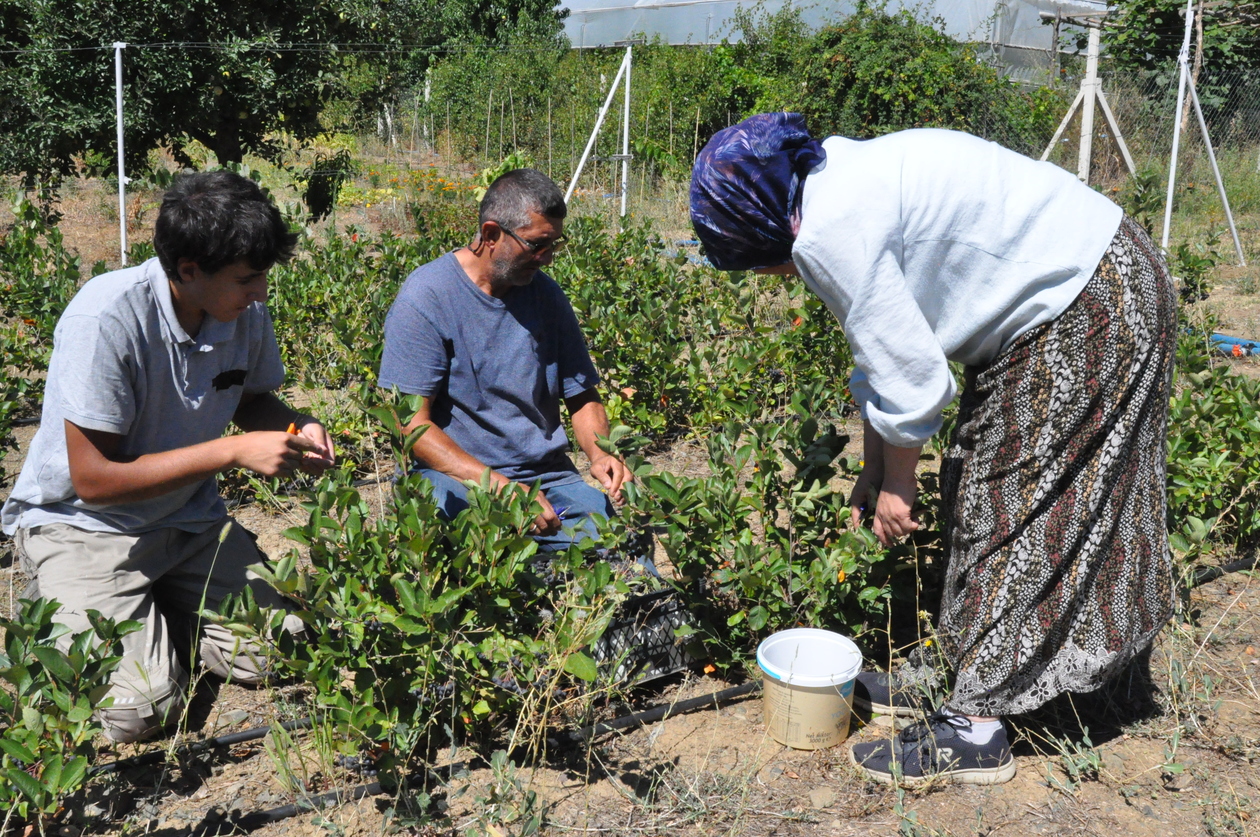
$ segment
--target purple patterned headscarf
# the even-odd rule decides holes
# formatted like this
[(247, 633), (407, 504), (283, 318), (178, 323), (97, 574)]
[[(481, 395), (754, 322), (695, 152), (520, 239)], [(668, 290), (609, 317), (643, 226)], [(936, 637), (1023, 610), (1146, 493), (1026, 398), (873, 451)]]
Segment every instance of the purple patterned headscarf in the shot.
[(821, 144), (810, 137), (802, 115), (790, 113), (757, 114), (716, 133), (699, 154), (694, 165), (690, 189), (691, 221), (711, 263), (720, 270), (743, 270), (780, 265), (790, 261), (792, 245), (799, 227), (800, 194), (805, 175), (826, 159)]

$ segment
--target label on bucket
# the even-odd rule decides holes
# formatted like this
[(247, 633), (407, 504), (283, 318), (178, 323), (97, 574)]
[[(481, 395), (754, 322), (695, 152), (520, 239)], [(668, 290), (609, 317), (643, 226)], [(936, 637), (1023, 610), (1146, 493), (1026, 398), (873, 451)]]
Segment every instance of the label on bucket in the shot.
[(797, 749), (818, 749), (837, 745), (847, 737), (851, 710), (852, 682), (825, 689), (793, 687), (766, 677), (763, 689), (764, 713), (769, 734), (778, 742)]

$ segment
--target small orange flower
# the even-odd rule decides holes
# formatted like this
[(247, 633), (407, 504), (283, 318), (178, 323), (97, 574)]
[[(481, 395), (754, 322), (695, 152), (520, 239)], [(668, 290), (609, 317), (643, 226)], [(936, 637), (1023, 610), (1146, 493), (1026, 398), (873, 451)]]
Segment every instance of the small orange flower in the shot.
[(716, 667), (712, 664), (706, 664), (703, 670), (704, 674), (712, 674), (716, 671)]
[(837, 572), (837, 583), (843, 583), (847, 577), (845, 571), (842, 569)]
[(1244, 351), (1241, 345), (1235, 344), (1232, 348), (1232, 353), (1234, 357), (1241, 357), (1244, 355)]
[(799, 315), (793, 319), (792, 325), (794, 328), (799, 326), (803, 323), (803, 318)]

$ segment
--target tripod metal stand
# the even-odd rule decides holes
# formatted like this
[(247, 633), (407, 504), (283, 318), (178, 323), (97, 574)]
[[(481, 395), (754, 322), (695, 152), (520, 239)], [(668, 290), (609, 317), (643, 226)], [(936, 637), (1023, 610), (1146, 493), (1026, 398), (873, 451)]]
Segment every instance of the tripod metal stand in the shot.
[[(1088, 40), (1086, 74), (1074, 102), (1061, 122), (1040, 159), (1045, 161), (1062, 136), (1078, 108), (1082, 108), (1080, 138), (1078, 154), (1078, 178), (1088, 184), (1091, 164), (1095, 102), (1099, 105), (1130, 173), (1136, 173), (1135, 164), (1104, 93), (1097, 73), (1100, 43), (1101, 20), (1093, 19), (1105, 16), (1107, 12), (1077, 14), (1064, 20), (1089, 29)], [(1056, 19), (1054, 15), (1044, 12), (1041, 16), (1048, 19)]]
[(1246, 266), (1245, 259), (1204, 117), (1189, 64), (1189, 53), (1194, 14), (1193, 9), (1193, 0), (1187, 0), (1183, 44), (1178, 57), (1179, 71), (1179, 82), (1176, 115), (1173, 137), (1168, 185), (1162, 236), (1161, 248), (1167, 251), (1170, 229), (1181, 132), (1181, 119), (1187, 88), (1190, 94), (1208, 156), (1236, 250), (1240, 265)]

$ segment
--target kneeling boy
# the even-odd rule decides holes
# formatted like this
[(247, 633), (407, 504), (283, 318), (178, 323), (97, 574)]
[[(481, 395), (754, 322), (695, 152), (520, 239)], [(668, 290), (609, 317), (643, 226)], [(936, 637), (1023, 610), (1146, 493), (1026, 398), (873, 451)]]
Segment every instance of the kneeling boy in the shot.
[[(61, 601), (60, 621), (76, 632), (90, 628), (85, 613), (91, 608), (117, 620), (137, 619), (144, 628), (123, 639), (124, 659), (112, 678), (113, 705), (99, 714), (109, 738), (122, 742), (146, 738), (179, 720), (187, 678), (172, 634), (199, 639), (202, 662), (212, 673), (244, 683), (259, 683), (265, 676), (250, 648), (218, 626), (200, 624), (196, 615), (249, 586), (261, 606), (278, 607), (281, 599), (245, 569), (263, 559), (251, 534), (229, 517), (215, 485), (218, 472), (241, 466), (266, 476), (287, 475), (299, 468), (318, 473), (333, 463), (332, 442), (320, 423), (285, 406), (274, 394), (285, 376), (265, 302), (269, 268), (292, 257), (296, 237), (255, 183), (227, 171), (181, 176), (164, 196), (155, 230), (156, 259), (89, 280), (70, 303), (56, 326), (41, 423), (11, 495), (0, 513), (4, 531), (12, 535), (24, 570), (34, 580), (27, 593)], [(245, 433), (224, 437), (230, 421)]]

